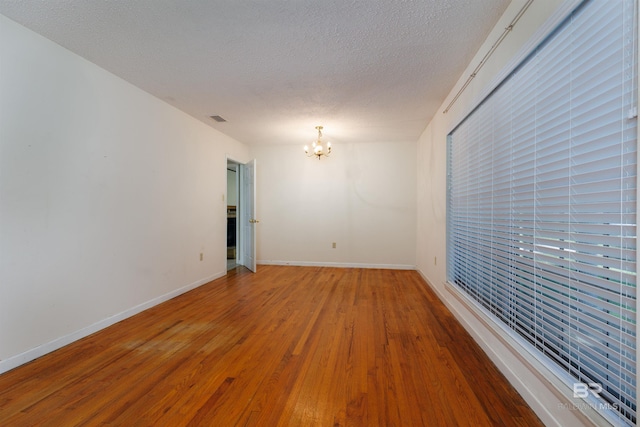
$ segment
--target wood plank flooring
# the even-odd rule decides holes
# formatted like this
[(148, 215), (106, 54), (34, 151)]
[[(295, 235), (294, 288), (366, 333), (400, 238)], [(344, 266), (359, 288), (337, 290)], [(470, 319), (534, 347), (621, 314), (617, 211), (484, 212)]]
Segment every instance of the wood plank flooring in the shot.
[(223, 277), (0, 376), (0, 426), (471, 426), (541, 426), (540, 421), (415, 271), (305, 267), (261, 266), (257, 275), (240, 268)]

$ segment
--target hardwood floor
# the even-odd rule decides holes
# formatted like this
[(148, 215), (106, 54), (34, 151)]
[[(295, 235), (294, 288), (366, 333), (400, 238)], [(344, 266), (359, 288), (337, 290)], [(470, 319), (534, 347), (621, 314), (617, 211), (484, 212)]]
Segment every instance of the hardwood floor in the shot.
[(171, 300), (0, 376), (0, 426), (11, 426), (438, 426), (542, 426), (540, 421), (415, 271), (305, 267), (261, 266), (257, 275), (239, 268), (224, 277)]

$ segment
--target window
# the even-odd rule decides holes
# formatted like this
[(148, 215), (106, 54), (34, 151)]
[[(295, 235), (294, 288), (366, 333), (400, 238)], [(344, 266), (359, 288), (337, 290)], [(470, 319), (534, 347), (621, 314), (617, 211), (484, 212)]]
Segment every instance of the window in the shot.
[(572, 387), (574, 383), (595, 384), (598, 407), (608, 419), (636, 424), (637, 377), (636, 370), (636, 279), (637, 111), (635, 95), (637, 91), (635, 1), (588, 0), (580, 5), (556, 30), (450, 133), (448, 144), (448, 279), (509, 329)]

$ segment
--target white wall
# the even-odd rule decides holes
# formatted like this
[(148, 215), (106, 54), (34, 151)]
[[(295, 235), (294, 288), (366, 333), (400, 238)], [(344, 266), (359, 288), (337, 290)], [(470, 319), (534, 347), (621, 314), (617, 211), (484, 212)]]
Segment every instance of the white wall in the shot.
[(149, 306), (226, 273), (226, 156), (248, 161), (248, 148), (38, 35), (0, 15), (0, 373)]
[[(334, 141), (331, 158), (306, 158), (301, 146), (279, 145), (252, 148), (252, 154), (257, 158), (257, 175), (258, 253), (258, 263), (384, 267), (397, 268), (415, 268), (416, 187), (415, 142), (401, 143), (343, 144)], [(334, 241), (337, 248), (331, 248)]]
[(549, 0), (534, 2), (453, 107), (446, 115), (443, 111), (491, 46), (507, 26), (526, 1), (513, 1), (455, 87), (425, 130), (418, 142), (417, 241), (417, 267), (441, 298), (538, 414), (546, 425), (577, 426), (589, 421), (577, 411), (568, 409), (559, 404), (564, 401), (557, 389), (528, 366), (528, 362), (510, 350), (503, 337), (495, 334), (445, 287), (446, 269), (446, 136), (476, 102), (487, 87), (507, 64), (513, 61), (525, 45), (558, 9), (567, 6), (560, 0)]

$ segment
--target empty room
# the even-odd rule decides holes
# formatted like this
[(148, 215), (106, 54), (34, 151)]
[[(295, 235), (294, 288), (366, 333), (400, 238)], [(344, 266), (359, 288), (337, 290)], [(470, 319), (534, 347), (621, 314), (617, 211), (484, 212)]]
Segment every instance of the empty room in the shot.
[(637, 426), (638, 7), (638, 0), (238, 0), (82, 1), (0, 0), (0, 426)]

